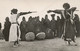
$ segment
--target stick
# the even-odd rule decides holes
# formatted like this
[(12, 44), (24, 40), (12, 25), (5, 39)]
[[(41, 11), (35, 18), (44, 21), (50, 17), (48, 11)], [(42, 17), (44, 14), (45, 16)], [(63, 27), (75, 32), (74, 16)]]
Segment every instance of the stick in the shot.
[(33, 13), (37, 13), (37, 11), (30, 11)]

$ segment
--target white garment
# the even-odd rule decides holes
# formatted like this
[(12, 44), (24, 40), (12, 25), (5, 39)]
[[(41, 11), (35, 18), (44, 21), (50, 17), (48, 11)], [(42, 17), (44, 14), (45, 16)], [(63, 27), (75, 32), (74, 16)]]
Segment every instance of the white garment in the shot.
[[(9, 36), (9, 41), (16, 41), (18, 39), (17, 34), (17, 28), (18, 24), (11, 24)], [(13, 14), (10, 18), (11, 23), (16, 22), (17, 14)]]

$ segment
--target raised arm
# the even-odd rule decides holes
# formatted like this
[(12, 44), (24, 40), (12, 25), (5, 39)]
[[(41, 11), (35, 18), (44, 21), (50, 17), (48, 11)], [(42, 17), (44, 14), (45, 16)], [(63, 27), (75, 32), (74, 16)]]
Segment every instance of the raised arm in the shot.
[(24, 15), (32, 13), (33, 12), (28, 11), (30, 12), (22, 12), (18, 13), (17, 18), (17, 19), (22, 15)]
[(78, 8), (74, 7), (73, 7), (69, 10), (73, 12)]
[(63, 10), (50, 10), (48, 11), (47, 12), (47, 13), (51, 13), (52, 12), (59, 14), (61, 14), (61, 11)]
[(20, 11), (19, 16), (29, 14), (33, 12), (28, 11), (30, 12), (21, 12)]

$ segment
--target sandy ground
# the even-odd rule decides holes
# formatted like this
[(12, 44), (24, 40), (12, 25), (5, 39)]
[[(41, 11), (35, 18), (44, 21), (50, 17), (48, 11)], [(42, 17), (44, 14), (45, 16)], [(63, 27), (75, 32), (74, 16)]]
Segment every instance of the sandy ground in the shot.
[[(12, 46), (13, 43), (5, 42), (4, 40), (0, 40), (0, 51), (80, 51), (80, 38), (77, 38), (76, 40), (78, 44), (78, 46), (70, 46), (66, 44), (65, 43), (62, 39), (58, 38), (54, 38), (56, 39), (50, 39), (37, 41), (33, 41), (29, 42), (25, 41), (20, 41), (21, 46), (20, 44), (20, 46), (15, 48), (15, 47)], [(73, 43), (72, 42), (72, 44), (73, 44)]]

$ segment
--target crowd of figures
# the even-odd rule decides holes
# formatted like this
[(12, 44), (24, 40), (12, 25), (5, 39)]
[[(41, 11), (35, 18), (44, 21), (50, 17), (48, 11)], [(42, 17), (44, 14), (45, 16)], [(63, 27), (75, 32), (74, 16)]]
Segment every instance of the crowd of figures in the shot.
[[(47, 18), (49, 18), (48, 15), (45, 15), (45, 17), (41, 19), (41, 22), (39, 18), (41, 17), (38, 16), (34, 17), (30, 16), (27, 22), (25, 18), (26, 17), (23, 17), (21, 22), (20, 25), (17, 21), (17, 20), (19, 17), (19, 16), (31, 13), (33, 12), (22, 12), (17, 14), (18, 9), (17, 11), (17, 9), (12, 9), (11, 12), (11, 16), (12, 14), (11, 18), (11, 22), (10, 22), (8, 17), (6, 17), (4, 26), (3, 33), (5, 40), (8, 41), (8, 40), (11, 41), (15, 41), (14, 44), (14, 46), (16, 42), (18, 45), (17, 41), (18, 43), (17, 38), (17, 36), (20, 36), (21, 40), (24, 41), (26, 40), (26, 34), (30, 34), (28, 33), (30, 32), (34, 32), (33, 33), (29, 33), (31, 34), (35, 33), (34, 34), (36, 40), (37, 38), (36, 37), (39, 33), (40, 35), (38, 36), (42, 37), (46, 37), (43, 39), (48, 39), (52, 38), (59, 37), (59, 38), (63, 35), (65, 41), (68, 41), (69, 45), (71, 41), (75, 42), (75, 36), (80, 36), (80, 25), (79, 16), (76, 14), (75, 13), (73, 17), (73, 14), (75, 10), (76, 12), (76, 7), (74, 7), (70, 8), (70, 5), (68, 3), (64, 3), (63, 6), (64, 10), (51, 10), (47, 11), (47, 13), (54, 12), (55, 14), (54, 14), (51, 14), (52, 20), (51, 21)], [(61, 15), (61, 20), (59, 16), (57, 16), (57, 20), (53, 19), (55, 18), (55, 15), (56, 14), (59, 14)], [(19, 27), (20, 29), (21, 35), (19, 35)], [(1, 23), (0, 25), (0, 30), (1, 28)], [(34, 36), (29, 37), (31, 38)], [(40, 34), (41, 33), (43, 34)]]
[[(53, 14), (51, 15), (52, 19), (51, 22), (48, 18), (48, 15), (45, 15), (45, 18), (42, 18), (40, 22), (39, 16), (35, 17), (30, 16), (27, 22), (25, 18), (26, 17), (23, 17), (21, 23), (18, 25), (20, 25), (21, 37), (20, 35), (21, 39), (22, 40), (26, 40), (25, 35), (29, 32), (34, 32), (35, 34), (36, 35), (41, 32), (44, 32), (46, 35), (47, 40), (48, 39), (56, 37), (60, 37), (59, 38), (62, 36), (63, 32), (63, 21), (61, 17), (61, 20), (59, 16), (57, 16), (57, 20), (55, 20), (55, 14)], [(9, 17), (6, 17), (3, 31), (4, 37), (7, 42), (9, 39), (9, 34), (11, 23), (9, 20)], [(76, 13), (74, 19), (74, 20), (77, 33), (76, 32), (76, 36), (80, 36), (80, 26), (79, 17)], [(0, 30), (1, 28), (1, 22), (0, 24)]]
[[(40, 22), (39, 16), (35, 17), (30, 16), (27, 22), (25, 18), (26, 17), (23, 17), (21, 23), (18, 25), (20, 25), (21, 37), (20, 35), (21, 39), (22, 40), (26, 40), (25, 37), (25, 35), (29, 32), (33, 32), (35, 35), (35, 37), (38, 33), (43, 32), (46, 34), (46, 38), (52, 38), (57, 37), (61, 37), (62, 32), (61, 34), (62, 31), (60, 30), (62, 30), (60, 22), (60, 19), (58, 15), (58, 20), (57, 21), (53, 18), (55, 18), (55, 14), (53, 14), (51, 15), (52, 19), (51, 21), (48, 19), (48, 15), (45, 15), (45, 18), (42, 18)], [(5, 21), (6, 19), (4, 26), (3, 33), (6, 41), (8, 41), (9, 37), (9, 32), (11, 24), (11, 22), (10, 22), (8, 17), (6, 17)]]

